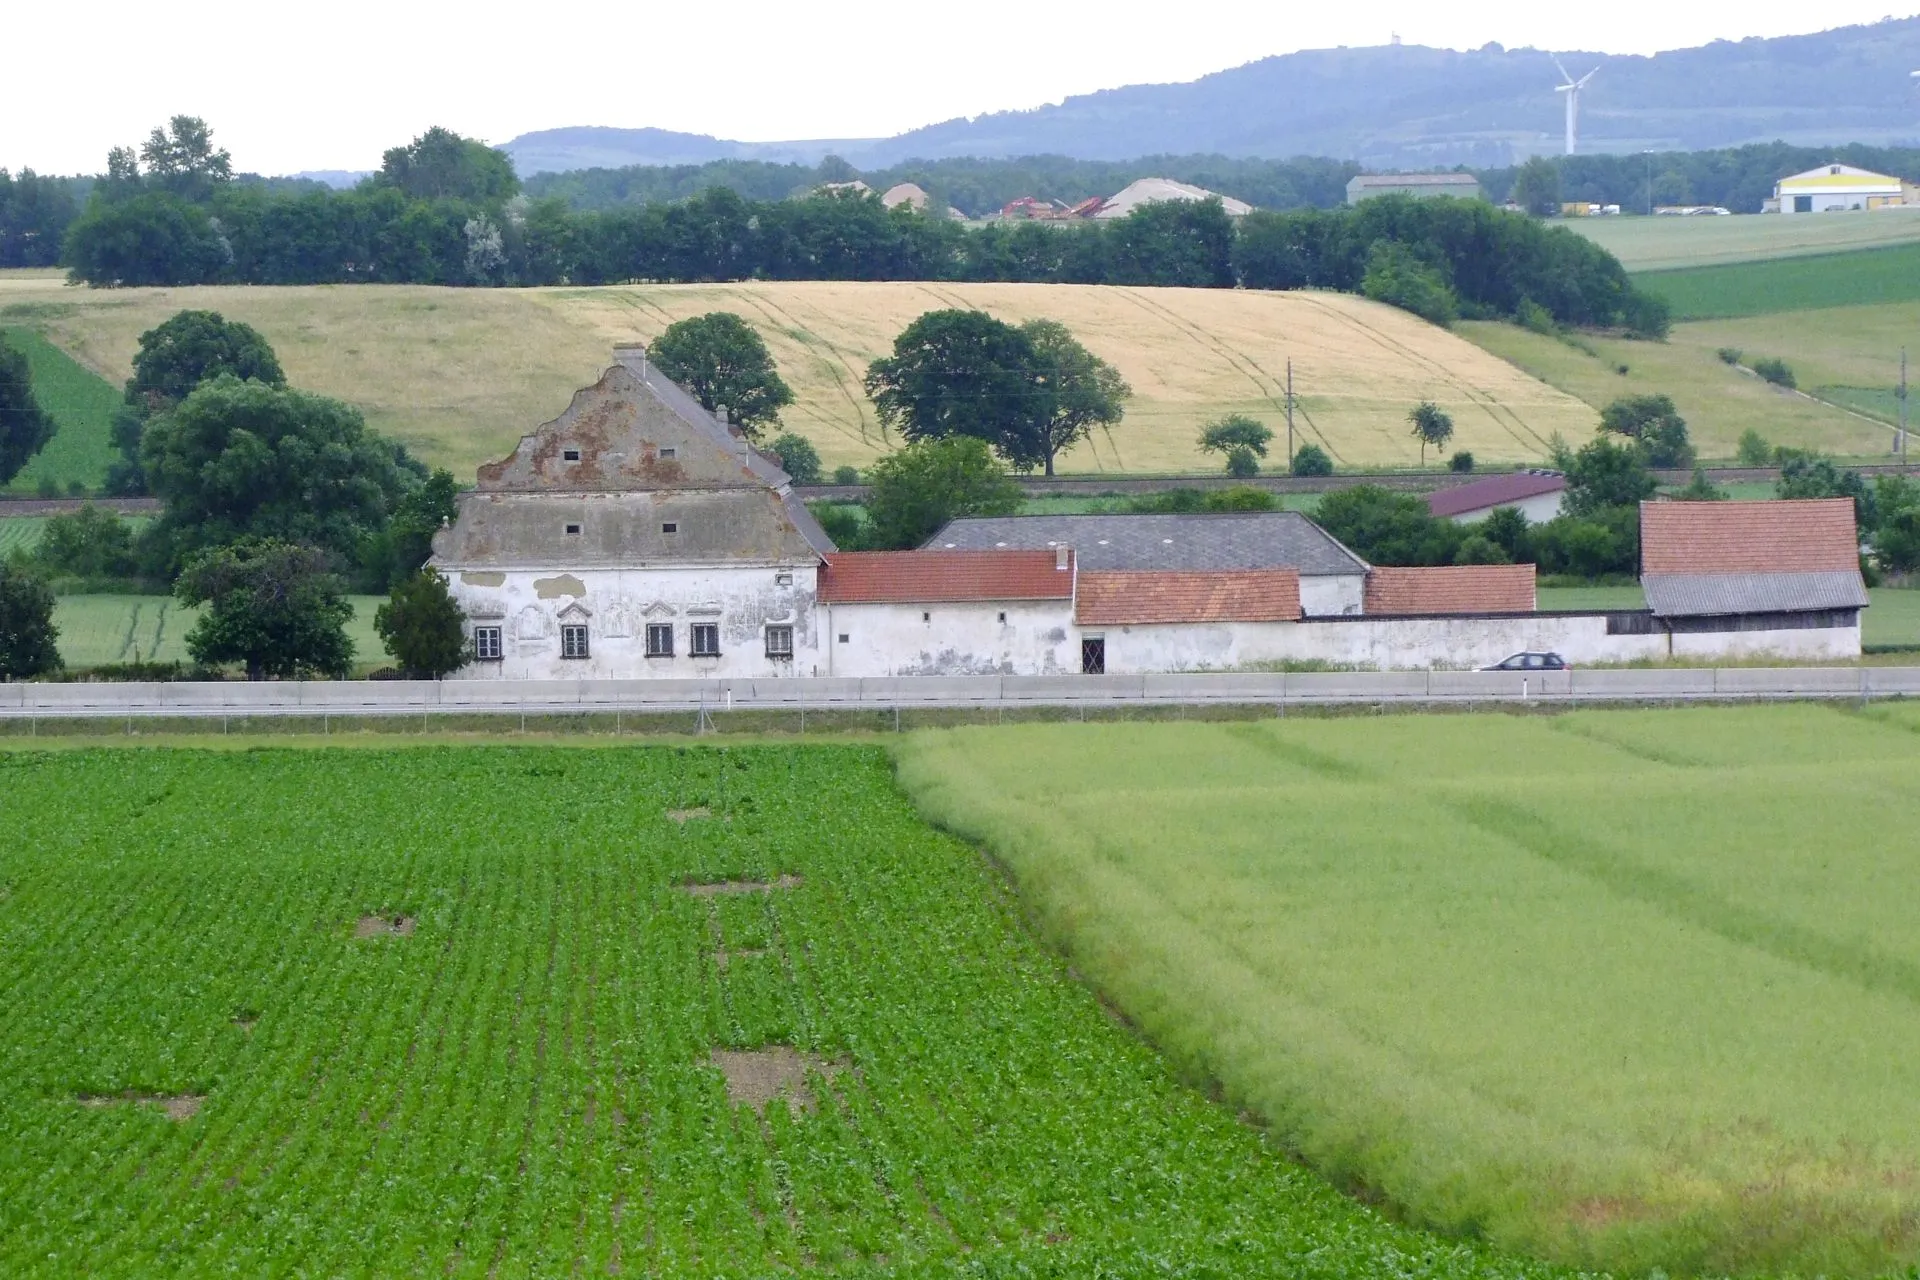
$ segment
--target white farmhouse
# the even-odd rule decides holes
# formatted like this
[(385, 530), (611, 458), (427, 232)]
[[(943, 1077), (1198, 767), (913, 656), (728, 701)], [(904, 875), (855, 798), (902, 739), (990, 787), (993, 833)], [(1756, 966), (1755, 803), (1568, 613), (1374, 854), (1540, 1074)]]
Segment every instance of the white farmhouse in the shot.
[(1767, 211), (1788, 214), (1872, 209), (1903, 206), (1906, 202), (1906, 191), (1900, 179), (1851, 166), (1835, 163), (1784, 178), (1775, 185), (1773, 198), (1767, 202)]
[(817, 577), (822, 558), (834, 546), (796, 497), (787, 476), (669, 380), (648, 369), (643, 347), (616, 347), (617, 364), (575, 396), (566, 412), (525, 438), (508, 458), (479, 468), (477, 490), (462, 496), (457, 520), (435, 537), (432, 564), (447, 577), (468, 621), (476, 660), (460, 673), (471, 678), (593, 678), (651, 676), (777, 676), (815, 674)]

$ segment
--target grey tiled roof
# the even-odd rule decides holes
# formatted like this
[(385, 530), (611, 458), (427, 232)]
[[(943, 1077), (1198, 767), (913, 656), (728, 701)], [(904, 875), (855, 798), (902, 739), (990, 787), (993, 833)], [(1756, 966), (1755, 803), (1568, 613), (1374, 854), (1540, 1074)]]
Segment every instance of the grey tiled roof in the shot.
[(1062, 544), (1072, 546), (1084, 570), (1256, 570), (1292, 568), (1304, 576), (1362, 574), (1367, 568), (1364, 562), (1302, 515), (1291, 511), (1206, 514), (1069, 515), (964, 518), (952, 521), (924, 544), (926, 549), (1043, 549)]
[(1858, 571), (1829, 571), (1794, 573), (1673, 574), (1645, 575), (1642, 580), (1649, 606), (1656, 616), (1707, 616), (1752, 613), (1789, 612), (1864, 607), (1870, 602)]

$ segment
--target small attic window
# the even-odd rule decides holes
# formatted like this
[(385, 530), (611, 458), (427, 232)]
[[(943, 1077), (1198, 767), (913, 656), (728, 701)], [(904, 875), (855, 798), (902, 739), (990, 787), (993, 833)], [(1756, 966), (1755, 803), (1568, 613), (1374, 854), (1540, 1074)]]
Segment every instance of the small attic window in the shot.
[(1841, 166), (1837, 164), (1830, 166), (1830, 175), (1837, 176), (1841, 174)]
[(570, 536), (578, 536), (581, 532), (581, 525), (577, 523), (569, 523), (565, 525), (565, 533)]
[(579, 449), (564, 449), (562, 455), (564, 461), (573, 462), (578, 462), (581, 458), (581, 453)]
[(661, 526), (661, 532), (664, 534), (673, 534), (677, 533), (678, 527), (677, 522), (664, 522)]
[(662, 447), (659, 451), (659, 458), (662, 460), (672, 460), (676, 458), (677, 454), (676, 448), (672, 447)]

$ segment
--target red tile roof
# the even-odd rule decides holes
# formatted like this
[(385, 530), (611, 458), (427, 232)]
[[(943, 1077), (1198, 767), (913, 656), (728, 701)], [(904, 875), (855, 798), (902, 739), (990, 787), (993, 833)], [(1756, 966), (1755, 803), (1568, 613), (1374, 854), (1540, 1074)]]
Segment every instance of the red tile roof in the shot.
[(1473, 565), (1426, 567), (1376, 567), (1368, 574), (1363, 597), (1364, 615), (1417, 615), (1527, 613), (1536, 610), (1535, 566), (1525, 565)]
[(1068, 569), (1058, 569), (1055, 551), (1005, 550), (970, 551), (912, 550), (889, 552), (843, 552), (828, 554), (819, 576), (819, 600), (831, 603), (918, 603), (1072, 598), (1071, 554)]
[(1430, 514), (1443, 519), (1566, 490), (1567, 482), (1563, 475), (1523, 472), (1493, 476), (1440, 490), (1427, 497)]
[(1847, 498), (1737, 502), (1648, 502), (1641, 505), (1642, 573), (1647, 574), (1687, 574), (1857, 571), (1860, 562), (1853, 500)]
[(1235, 571), (1120, 571), (1080, 573), (1075, 618), (1081, 625), (1295, 621), (1301, 616), (1298, 572), (1292, 569)]

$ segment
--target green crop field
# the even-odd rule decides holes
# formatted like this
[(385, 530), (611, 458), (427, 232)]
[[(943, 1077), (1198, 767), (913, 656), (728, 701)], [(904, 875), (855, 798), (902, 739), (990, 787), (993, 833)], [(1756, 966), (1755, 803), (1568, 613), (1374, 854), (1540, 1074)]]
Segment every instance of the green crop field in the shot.
[(1183, 1067), (1219, 1080), (1226, 1100), (1265, 1117), (1280, 1140), (1339, 1181), (1366, 1187), (1412, 1219), (1486, 1237), (1511, 1250), (1634, 1273), (1879, 1275), (1920, 1260), (1920, 943), (1911, 833), (1920, 818), (1920, 708), (1906, 704), (1857, 710), (1824, 706), (1288, 720), (1226, 725), (1035, 725), (915, 734), (899, 748), (900, 780), (937, 824), (981, 841), (1012, 870), (1029, 905), (1083, 973)]
[(1747, 215), (1738, 216), (1570, 218), (1560, 224), (1598, 243), (1619, 258), (1629, 271), (1640, 272), (1853, 251), (1920, 241), (1920, 217), (1900, 212), (1817, 215), (1813, 216)]
[(1646, 273), (1636, 277), (1636, 284), (1669, 300), (1676, 320), (1726, 318), (1920, 299), (1920, 243), (1908, 243), (1889, 248)]
[(37, 543), (45, 523), (45, 517), (8, 517), (0, 519), (0, 561), (16, 552), (30, 551)]
[(7, 488), (16, 493), (34, 493), (47, 480), (52, 480), (63, 496), (76, 481), (90, 491), (98, 490), (115, 455), (110, 440), (111, 417), (122, 398), (114, 387), (28, 327), (0, 327), (0, 339), (26, 355), (37, 402), (56, 422), (56, 433), (46, 447), (28, 463)]
[[(56, 644), (66, 666), (73, 669), (132, 662), (189, 662), (185, 639), (200, 610), (182, 606), (167, 595), (72, 595), (59, 597), (53, 618), (59, 633)], [(390, 660), (372, 625), (373, 614), (385, 597), (349, 597), (356, 611), (346, 630), (355, 647), (356, 662), (362, 669), (390, 665)]]
[(1393, 1225), (1285, 1158), (1232, 1112), (1185, 1086), (1023, 929), (1017, 903), (978, 853), (920, 823), (877, 748), (88, 751), (0, 755), (0, 993), (0, 1271), (9, 1276), (289, 1275), (1082, 1276), (1517, 1277), (1549, 1270)]

